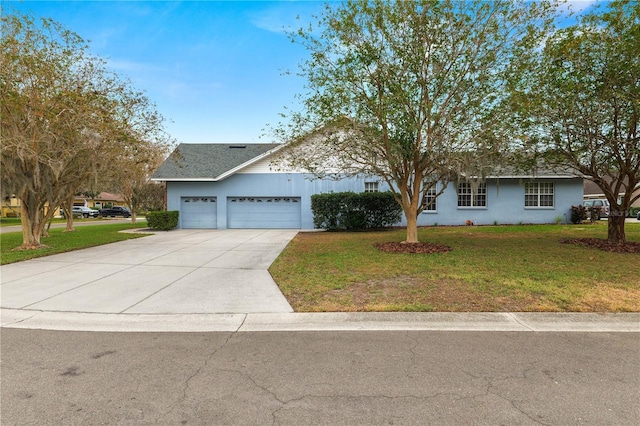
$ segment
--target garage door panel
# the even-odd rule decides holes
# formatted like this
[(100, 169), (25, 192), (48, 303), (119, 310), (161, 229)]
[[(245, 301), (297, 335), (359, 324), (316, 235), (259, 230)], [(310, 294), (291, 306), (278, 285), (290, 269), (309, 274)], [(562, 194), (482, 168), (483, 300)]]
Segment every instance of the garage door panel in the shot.
[(213, 229), (217, 228), (217, 201), (216, 197), (182, 197), (181, 202), (181, 216), (182, 228), (189, 229)]
[(301, 228), (301, 217), (300, 198), (296, 197), (229, 197), (227, 210), (228, 228), (274, 228), (297, 229)]

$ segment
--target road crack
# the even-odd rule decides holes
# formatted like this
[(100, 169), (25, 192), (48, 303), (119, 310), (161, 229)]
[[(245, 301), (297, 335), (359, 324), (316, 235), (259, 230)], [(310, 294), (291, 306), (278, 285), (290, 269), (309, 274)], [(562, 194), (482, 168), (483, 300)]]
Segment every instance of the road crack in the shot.
[(205, 367), (207, 367), (216, 354), (222, 350), (226, 346), (236, 333), (233, 332), (228, 335), (224, 341), (219, 347), (212, 351), (200, 366), (190, 375), (185, 379), (181, 397), (166, 411), (157, 418), (155, 422), (157, 424), (165, 424), (161, 420), (169, 415), (180, 405), (187, 399), (187, 395), (189, 390), (190, 383), (194, 378), (198, 376)]

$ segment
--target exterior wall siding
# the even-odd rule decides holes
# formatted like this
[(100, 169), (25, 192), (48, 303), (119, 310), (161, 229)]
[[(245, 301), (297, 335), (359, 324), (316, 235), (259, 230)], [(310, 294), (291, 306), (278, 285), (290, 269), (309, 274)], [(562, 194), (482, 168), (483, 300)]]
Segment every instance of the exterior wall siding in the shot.
[[(437, 199), (436, 212), (423, 212), (418, 219), (418, 225), (463, 225), (467, 219), (477, 224), (554, 223), (558, 217), (565, 223), (570, 222), (571, 205), (582, 205), (582, 191), (580, 187), (582, 180), (578, 178), (570, 179), (491, 179), (487, 181), (487, 207), (457, 207), (457, 189), (454, 183), (449, 184), (445, 192)], [(525, 186), (526, 182), (554, 182), (554, 207), (525, 207)]]
[[(467, 219), (477, 224), (554, 223), (558, 218), (565, 223), (569, 222), (571, 205), (581, 205), (583, 196), (583, 187), (582, 180), (577, 178), (555, 179), (535, 179), (492, 179), (487, 181), (487, 207), (457, 207), (457, 186), (452, 183), (438, 199), (436, 211), (423, 212), (418, 219), (419, 226), (434, 225), (463, 225)], [(237, 173), (220, 182), (167, 182), (167, 209), (172, 210), (180, 210), (180, 198), (187, 196), (214, 196), (218, 198), (217, 225), (219, 229), (227, 229), (227, 198), (236, 196), (257, 197), (301, 197), (301, 229), (313, 229), (313, 216), (311, 210), (311, 194), (349, 191), (360, 192), (364, 191), (365, 182), (378, 181), (380, 191), (388, 190), (388, 186), (379, 179), (365, 177), (347, 178), (338, 180), (313, 178), (312, 176), (298, 173)], [(524, 203), (525, 182), (554, 182), (554, 206), (547, 208), (525, 208)], [(397, 225), (405, 225), (405, 219)], [(178, 227), (182, 227), (181, 219)]]

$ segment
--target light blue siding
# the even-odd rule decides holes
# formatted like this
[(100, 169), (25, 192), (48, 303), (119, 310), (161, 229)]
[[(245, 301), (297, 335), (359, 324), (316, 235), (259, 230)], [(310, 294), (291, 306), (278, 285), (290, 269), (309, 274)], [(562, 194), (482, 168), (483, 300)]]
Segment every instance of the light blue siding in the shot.
[(463, 225), (467, 219), (477, 224), (515, 224), (522, 223), (527, 224), (554, 223), (558, 217), (566, 224), (570, 221), (571, 205), (582, 205), (583, 189), (582, 179), (576, 178), (564, 178), (562, 179), (538, 179), (534, 182), (552, 182), (554, 186), (554, 206), (550, 208), (531, 208), (525, 207), (525, 184), (533, 181), (528, 179), (488, 179), (487, 184), (487, 207), (458, 207), (456, 185), (452, 182), (443, 194), (437, 199), (437, 212), (424, 212), (419, 216), (418, 225)]
[[(487, 180), (487, 206), (479, 208), (465, 208), (457, 206), (457, 189), (455, 184), (450, 184), (446, 190), (437, 200), (437, 209), (433, 212), (423, 212), (418, 219), (419, 226), (434, 225), (463, 225), (466, 220), (471, 220), (476, 224), (554, 223), (558, 217), (564, 222), (570, 221), (570, 206), (582, 204), (583, 189), (582, 180), (578, 178), (548, 179), (537, 179), (536, 182), (554, 182), (554, 206), (550, 208), (525, 208), (524, 203), (525, 183), (533, 181), (528, 179), (504, 179), (491, 179)], [(313, 219), (310, 202), (312, 194), (319, 193), (351, 191), (363, 192), (365, 183), (376, 179), (360, 177), (337, 180), (327, 179), (316, 179), (308, 175), (280, 173), (267, 173), (263, 174), (235, 174), (220, 182), (167, 182), (167, 206), (169, 210), (181, 210), (180, 197), (217, 197), (217, 228), (224, 229), (229, 227), (228, 197), (299, 197), (300, 218), (299, 227), (303, 229), (313, 229)], [(379, 179), (381, 192), (389, 188)], [(184, 227), (182, 212), (179, 227)], [(406, 223), (404, 219), (399, 225)]]

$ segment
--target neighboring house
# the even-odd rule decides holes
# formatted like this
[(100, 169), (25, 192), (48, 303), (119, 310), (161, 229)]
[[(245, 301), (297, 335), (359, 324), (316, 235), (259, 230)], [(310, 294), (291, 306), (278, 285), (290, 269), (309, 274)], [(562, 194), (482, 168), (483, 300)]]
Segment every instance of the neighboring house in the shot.
[[(584, 182), (584, 200), (595, 199), (602, 199), (606, 198), (602, 191), (602, 189), (592, 181), (585, 179)], [(632, 203), (631, 207), (640, 207), (640, 199), (639, 199)], [(640, 193), (640, 184), (636, 186), (636, 187), (633, 193), (634, 196)], [(625, 192), (621, 192), (618, 197), (623, 197), (625, 194)]]
[(14, 194), (3, 194), (2, 198), (1, 217), (19, 217), (21, 210), (21, 204), (20, 199), (16, 198)]
[[(75, 196), (73, 204), (75, 206), (82, 206), (99, 209), (105, 206), (125, 205), (123, 197), (117, 194), (113, 194), (102, 192), (97, 195), (95, 199), (88, 198), (84, 196)], [(1, 215), (3, 217), (20, 217), (21, 203), (20, 199), (16, 198), (14, 194), (3, 194), (2, 198)], [(61, 213), (60, 209), (56, 209), (55, 216), (60, 216)]]
[[(311, 194), (349, 191), (358, 192), (387, 190), (388, 186), (380, 178), (364, 176), (335, 179), (320, 179), (301, 172), (283, 171), (273, 167), (270, 159), (282, 146), (274, 144), (180, 144), (155, 173), (151, 180), (166, 182), (167, 209), (179, 211), (179, 228), (279, 228), (310, 229), (314, 228), (311, 207)], [(557, 221), (569, 222), (571, 205), (581, 205), (583, 196), (582, 179), (568, 174), (538, 172), (535, 176), (522, 174), (507, 174), (489, 177), (477, 186), (462, 181), (457, 185), (452, 183), (430, 208), (419, 216), (418, 225), (463, 225), (467, 219), (479, 224), (553, 223)]]
[(125, 201), (122, 195), (104, 192), (100, 192), (93, 200), (88, 200), (89, 206), (98, 209), (103, 208), (109, 206), (125, 206)]
[[(6, 192), (4, 188), (0, 188), (1, 197), (2, 199), (0, 216), (3, 217), (19, 218), (21, 214), (21, 210), (22, 204), (20, 199), (15, 196), (15, 194)], [(45, 208), (48, 209), (48, 203)]]

